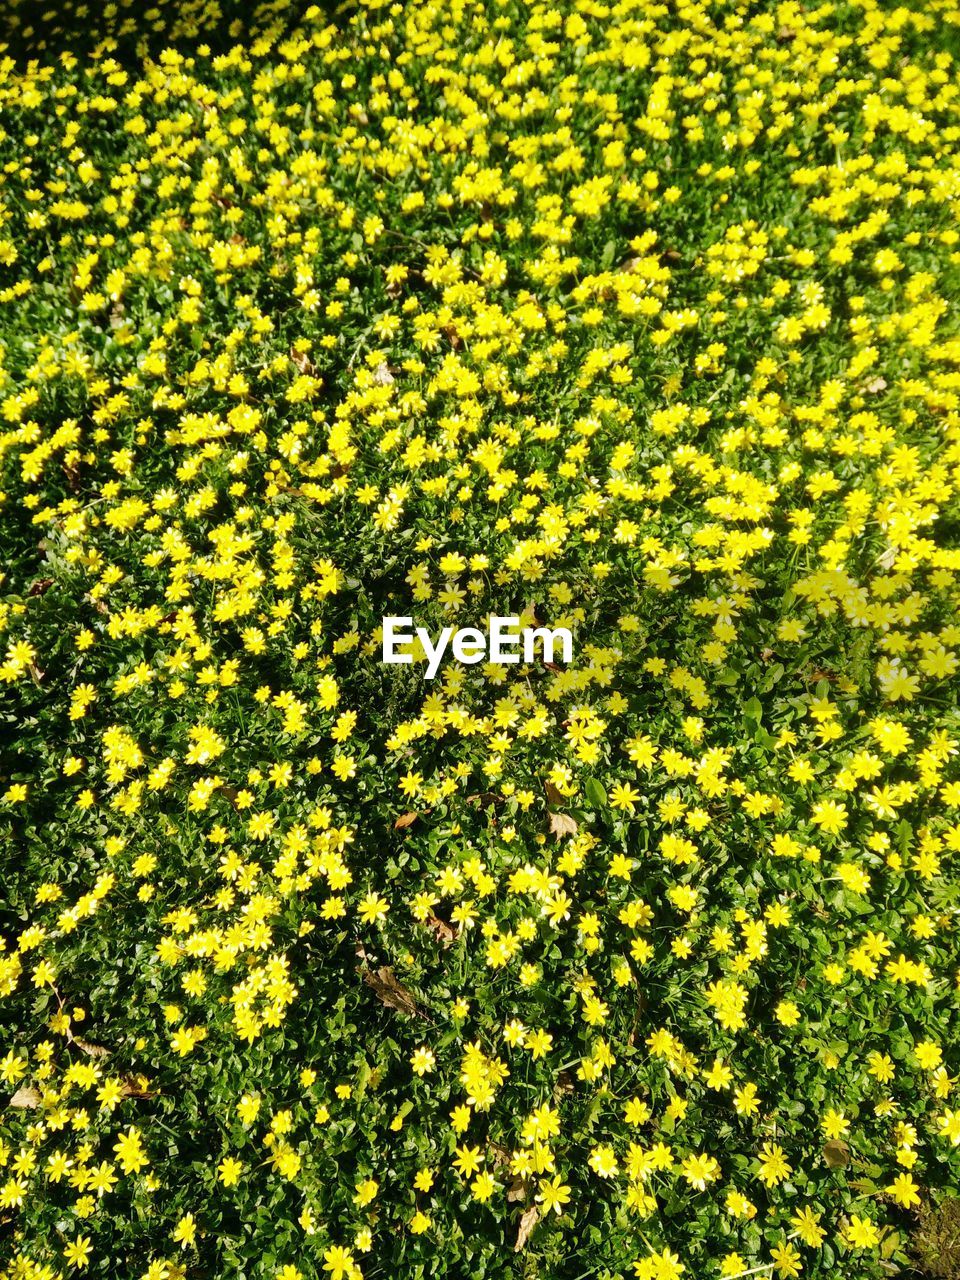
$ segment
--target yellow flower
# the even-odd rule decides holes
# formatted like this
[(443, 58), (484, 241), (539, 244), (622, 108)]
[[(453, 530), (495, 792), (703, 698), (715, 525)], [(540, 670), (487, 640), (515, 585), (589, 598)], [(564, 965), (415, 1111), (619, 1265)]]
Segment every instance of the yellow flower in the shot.
[(920, 1203), (919, 1188), (909, 1173), (901, 1173), (884, 1190), (900, 1205), (906, 1209)]
[(331, 1280), (352, 1280), (355, 1264), (353, 1257), (350, 1251), (338, 1245), (333, 1245), (324, 1250), (323, 1257), (323, 1271), (328, 1272)]
[(181, 1216), (172, 1233), (173, 1240), (181, 1245), (181, 1248), (187, 1248), (194, 1243), (196, 1236), (196, 1223), (192, 1212)]
[(760, 1166), (759, 1177), (767, 1187), (772, 1187), (788, 1178), (793, 1169), (785, 1159), (783, 1150), (778, 1144), (767, 1142), (761, 1148), (758, 1158)]
[(846, 1238), (852, 1247), (860, 1249), (872, 1248), (879, 1242), (880, 1237), (873, 1222), (868, 1219), (852, 1214), (844, 1230)]
[(225, 1157), (218, 1166), (218, 1178), (225, 1187), (232, 1187), (238, 1183), (244, 1167), (240, 1161), (232, 1157)]
[(489, 1199), (495, 1191), (497, 1185), (492, 1175), (489, 1172), (485, 1171), (477, 1175), (471, 1183), (471, 1192), (473, 1197), (482, 1203)]
[(539, 1189), (536, 1200), (544, 1205), (544, 1213), (548, 1214), (552, 1209), (558, 1216), (562, 1215), (564, 1207), (571, 1200), (571, 1188), (564, 1183), (560, 1175), (556, 1175), (551, 1181), (541, 1180), (538, 1185)]
[(91, 1238), (78, 1235), (75, 1240), (67, 1245), (64, 1249), (64, 1256), (70, 1265), (79, 1269), (84, 1269), (88, 1264), (92, 1249)]

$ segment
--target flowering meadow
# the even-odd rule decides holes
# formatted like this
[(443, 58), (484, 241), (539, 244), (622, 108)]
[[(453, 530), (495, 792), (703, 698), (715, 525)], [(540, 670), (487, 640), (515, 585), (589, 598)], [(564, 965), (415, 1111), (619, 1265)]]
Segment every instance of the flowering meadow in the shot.
[[(960, 10), (947, 0), (750, 3), (642, 0), (370, 0), (335, 11), (296, 2), (12, 3), (0, 18), (0, 1279), (143, 1280), (704, 1280), (960, 1276), (960, 72)], [(383, 618), (480, 629), (494, 615), (572, 632), (572, 660), (494, 663), (384, 664)]]

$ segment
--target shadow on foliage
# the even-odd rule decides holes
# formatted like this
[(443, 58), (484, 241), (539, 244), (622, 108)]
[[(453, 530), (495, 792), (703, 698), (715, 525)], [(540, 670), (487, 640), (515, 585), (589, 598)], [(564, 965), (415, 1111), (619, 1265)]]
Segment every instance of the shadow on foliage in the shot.
[(215, 55), (259, 38), (281, 40), (297, 27), (308, 10), (321, 10), (328, 22), (343, 23), (354, 6), (353, 0), (262, 0), (252, 3), (241, 0), (136, 0), (114, 0), (106, 5), (96, 0), (6, 0), (0, 7), (0, 56), (11, 57), (19, 64), (53, 62), (66, 52), (79, 57), (112, 58), (129, 71), (157, 57), (163, 49), (174, 48), (187, 56), (203, 45)]

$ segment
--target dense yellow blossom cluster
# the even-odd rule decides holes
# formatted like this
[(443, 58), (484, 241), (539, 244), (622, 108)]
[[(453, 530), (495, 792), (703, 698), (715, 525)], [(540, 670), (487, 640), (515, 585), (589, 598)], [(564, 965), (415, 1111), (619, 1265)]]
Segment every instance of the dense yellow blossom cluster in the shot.
[[(0, 1277), (291, 1280), (403, 1277), (883, 1277), (912, 1264), (916, 1231), (960, 1184), (960, 762), (960, 337), (951, 304), (960, 294), (960, 12), (948, 3), (729, 2), (441, 0), (348, 7), (159, 3), (8, 12), (0, 78), (0, 764)], [(494, 614), (574, 634), (573, 660), (444, 665), (429, 683), (421, 644), (406, 667), (381, 663), (384, 616), (415, 616), (428, 628), (481, 626)]]

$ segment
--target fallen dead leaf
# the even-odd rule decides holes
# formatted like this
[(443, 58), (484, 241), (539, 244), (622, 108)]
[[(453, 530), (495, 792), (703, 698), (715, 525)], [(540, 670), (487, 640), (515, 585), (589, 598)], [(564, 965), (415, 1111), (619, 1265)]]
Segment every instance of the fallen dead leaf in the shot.
[(125, 1096), (143, 1099), (150, 1099), (157, 1096), (157, 1092), (149, 1088), (149, 1082), (146, 1076), (129, 1076), (122, 1079), (122, 1091)]
[(306, 353), (298, 350), (295, 346), (291, 346), (289, 352), (289, 357), (301, 374), (312, 375), (315, 371), (315, 367)]
[(517, 1240), (513, 1250), (519, 1253), (525, 1246), (539, 1219), (539, 1207), (533, 1204), (523, 1214), (520, 1221)]
[(569, 815), (552, 812), (549, 814), (551, 832), (556, 835), (558, 840), (564, 835), (572, 834), (577, 831), (578, 827), (576, 820)]
[(363, 970), (362, 976), (365, 983), (370, 986), (383, 1004), (409, 1016), (416, 1015), (419, 1011), (412, 995), (397, 979), (391, 966), (386, 966), (375, 971), (368, 969)]
[(493, 808), (504, 803), (503, 797), (491, 792), (470, 794), (467, 798), (467, 802), (481, 808)]
[(441, 918), (432, 914), (427, 917), (426, 923), (444, 947), (451, 946), (458, 936), (457, 930)]
[(492, 1161), (495, 1166), (503, 1166), (509, 1164), (512, 1158), (510, 1150), (498, 1142), (490, 1140), (487, 1144), (487, 1148), (491, 1155)]
[(419, 815), (415, 812), (409, 812), (399, 816), (394, 823), (394, 830), (401, 830), (409, 827), (415, 822)]
[(841, 1168), (847, 1166), (850, 1162), (850, 1150), (848, 1145), (844, 1140), (834, 1139), (825, 1143), (823, 1149), (823, 1157), (830, 1168)]
[(103, 1046), (91, 1042), (76, 1036), (71, 1036), (71, 1042), (89, 1056), (96, 1058), (104, 1058), (109, 1056), (110, 1050)]
[(33, 1109), (40, 1105), (41, 1097), (39, 1093), (33, 1086), (23, 1086), (14, 1093), (7, 1106), (20, 1109)]
[(239, 813), (237, 802), (239, 797), (239, 792), (234, 787), (227, 785), (221, 785), (220, 792)]
[(506, 1197), (508, 1202), (514, 1203), (520, 1201), (526, 1200), (529, 1192), (530, 1186), (529, 1182), (521, 1177), (515, 1177), (513, 1181), (508, 1189)]

